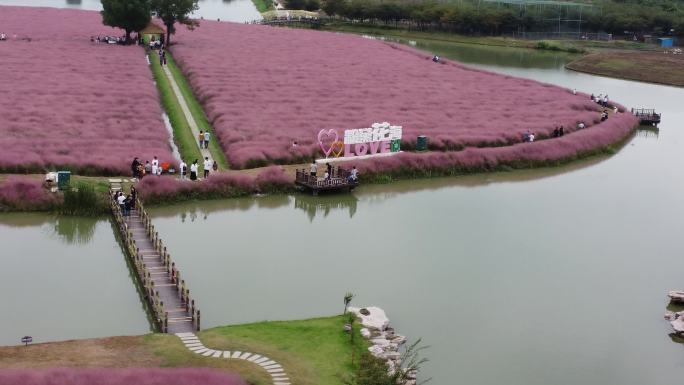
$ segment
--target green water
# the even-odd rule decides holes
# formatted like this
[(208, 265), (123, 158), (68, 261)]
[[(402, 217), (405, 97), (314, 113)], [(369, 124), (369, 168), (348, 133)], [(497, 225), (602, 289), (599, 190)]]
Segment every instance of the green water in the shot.
[(0, 240), (1, 250), (0, 290), (3, 294), (4, 304), (0, 319), (0, 345), (19, 345), (23, 336), (32, 336), (35, 343), (68, 339), (98, 337), (117, 335), (144, 334), (150, 330), (150, 326), (119, 245), (114, 236), (114, 229), (108, 219), (78, 218), (55, 218), (40, 214), (24, 214), (0, 214)]
[[(564, 71), (563, 66), (569, 55), (416, 41), (417, 47), (482, 68), (610, 96), (630, 107), (654, 107), (664, 114), (660, 131), (640, 131), (614, 156), (587, 160), (562, 168), (363, 186), (351, 195), (313, 197), (297, 195), (192, 203), (153, 210), (154, 222), (180, 268), (202, 312), (204, 327), (271, 319), (296, 319), (340, 312), (345, 291), (357, 293), (354, 304), (383, 306), (399, 332), (431, 345), (423, 377), (433, 377), (433, 385), (511, 385), (661, 385), (679, 383), (684, 372), (684, 346), (669, 339), (670, 326), (662, 319), (669, 289), (684, 288), (684, 258), (681, 233), (684, 228), (682, 130), (684, 89), (617, 80)], [(0, 290), (11, 295), (0, 319), (0, 343), (14, 343), (24, 333), (51, 339), (81, 338), (96, 335), (141, 334), (150, 328), (108, 221), (93, 221), (92, 227), (78, 220), (61, 232), (49, 216), (0, 216), (0, 241), (3, 246)]]

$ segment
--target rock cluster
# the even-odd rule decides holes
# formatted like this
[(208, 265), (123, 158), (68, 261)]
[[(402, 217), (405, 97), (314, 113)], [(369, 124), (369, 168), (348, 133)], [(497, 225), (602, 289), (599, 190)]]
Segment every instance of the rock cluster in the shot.
[[(363, 327), (360, 331), (362, 336), (372, 344), (368, 349), (371, 354), (377, 358), (385, 361), (388, 367), (388, 371), (391, 375), (397, 370), (403, 370), (401, 366), (401, 361), (402, 355), (400, 351), (401, 346), (406, 343), (407, 339), (406, 337), (395, 333), (384, 311), (378, 307), (372, 307), (360, 308), (350, 307), (349, 310), (359, 318), (360, 322)], [(408, 372), (408, 380), (402, 385), (416, 385), (416, 372)]]

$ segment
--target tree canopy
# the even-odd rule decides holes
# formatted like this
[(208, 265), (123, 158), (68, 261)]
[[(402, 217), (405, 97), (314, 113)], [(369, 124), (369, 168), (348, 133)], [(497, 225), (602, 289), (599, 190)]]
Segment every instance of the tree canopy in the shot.
[(151, 19), (151, 10), (149, 0), (101, 0), (103, 8), (101, 12), (104, 24), (109, 26), (121, 28), (125, 30), (127, 39), (130, 40), (130, 34), (134, 31), (139, 31), (145, 28), (149, 23)]
[(198, 0), (151, 0), (151, 4), (152, 10), (156, 12), (157, 16), (162, 19), (167, 29), (166, 43), (170, 45), (170, 36), (175, 33), (175, 23), (185, 24), (190, 30), (200, 24), (198, 21), (190, 18), (191, 13), (199, 9)]

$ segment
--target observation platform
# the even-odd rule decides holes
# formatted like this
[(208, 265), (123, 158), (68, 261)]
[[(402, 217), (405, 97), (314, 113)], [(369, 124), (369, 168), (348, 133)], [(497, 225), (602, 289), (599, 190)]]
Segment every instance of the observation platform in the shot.
[(332, 175), (327, 179), (311, 175), (306, 169), (297, 169), (296, 172), (295, 184), (301, 189), (305, 191), (310, 191), (315, 197), (321, 192), (350, 192), (359, 185), (358, 180), (353, 180), (350, 178), (351, 172), (340, 167), (332, 167)]
[(655, 112), (655, 109), (636, 109), (632, 108), (632, 113), (638, 117), (641, 125), (648, 125), (655, 126), (661, 122), (661, 114)]

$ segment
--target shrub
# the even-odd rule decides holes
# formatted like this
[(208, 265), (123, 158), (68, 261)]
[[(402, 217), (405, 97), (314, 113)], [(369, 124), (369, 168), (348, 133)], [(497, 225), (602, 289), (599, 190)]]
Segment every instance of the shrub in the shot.
[(7, 210), (34, 211), (49, 210), (54, 208), (59, 202), (58, 196), (50, 192), (44, 188), (40, 180), (27, 177), (10, 176), (8, 180), (0, 184), (0, 211)]
[(98, 215), (106, 212), (110, 209), (105, 199), (109, 198), (97, 194), (93, 186), (83, 183), (79, 183), (74, 187), (69, 189), (64, 192), (64, 199), (59, 211), (63, 214), (72, 215)]

